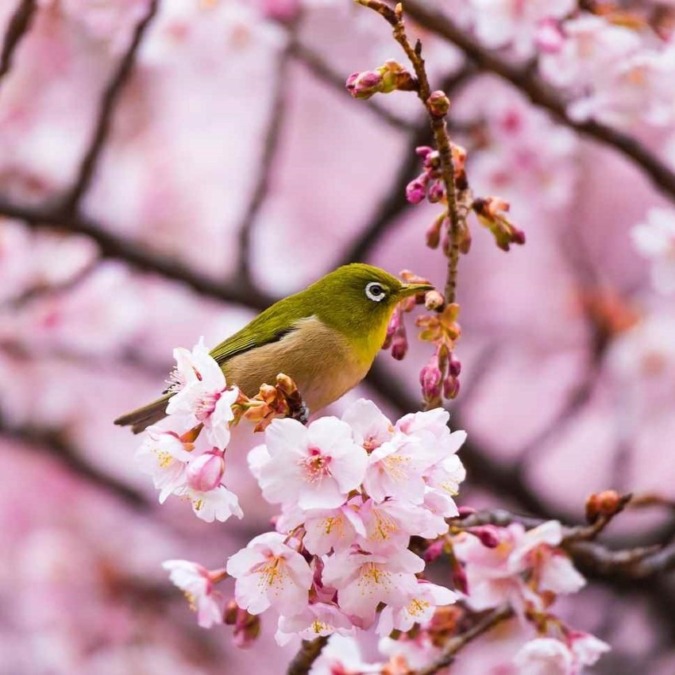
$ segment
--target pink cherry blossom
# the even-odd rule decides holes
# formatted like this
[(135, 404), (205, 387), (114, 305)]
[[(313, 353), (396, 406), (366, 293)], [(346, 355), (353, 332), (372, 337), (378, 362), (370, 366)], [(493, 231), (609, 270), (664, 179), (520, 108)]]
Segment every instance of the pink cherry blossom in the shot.
[(227, 564), (227, 572), (236, 579), (235, 590), (235, 598), (238, 605), (252, 614), (259, 614), (272, 606), (285, 615), (292, 616), (302, 612), (308, 602), (308, 592), (312, 584), (312, 571), (303, 556), (285, 543), (283, 535), (269, 532), (258, 536), (251, 540), (246, 548), (231, 556)]
[(175, 494), (189, 500), (196, 516), (206, 522), (220, 521), (225, 522), (233, 515), (240, 519), (244, 516), (236, 495), (221, 484), (207, 491), (197, 490), (187, 485), (176, 490)]
[(217, 623), (223, 623), (224, 598), (214, 587), (216, 582), (223, 576), (223, 570), (211, 571), (196, 563), (184, 560), (169, 560), (162, 563), (162, 567), (170, 572), (170, 580), (184, 592), (192, 608), (198, 612), (198, 624), (204, 628), (208, 628)]
[(226, 449), (230, 439), (229, 423), (235, 418), (232, 408), (238, 397), (238, 389), (227, 387), (224, 374), (217, 362), (209, 354), (201, 338), (191, 352), (183, 348), (174, 349), (176, 367), (172, 375), (172, 389), (176, 392), (171, 398), (167, 407), (167, 413), (180, 419), (187, 419), (192, 424), (203, 424), (208, 439), (219, 449)]
[(205, 453), (194, 459), (188, 464), (186, 480), (188, 486), (194, 490), (202, 492), (207, 492), (214, 489), (220, 485), (225, 469), (225, 462), (221, 451), (217, 450)]
[(385, 556), (363, 553), (356, 550), (340, 552), (324, 559), (323, 582), (337, 589), (339, 606), (348, 615), (352, 616), (356, 624), (366, 628), (374, 623), (377, 607), (380, 602), (398, 607), (406, 603), (406, 593), (412, 591), (418, 585), (414, 575), (424, 569), (424, 561), (409, 550), (405, 549)]
[(281, 616), (278, 623), (278, 628), (275, 638), (279, 645), (287, 644), (295, 635), (304, 640), (312, 640), (318, 637), (336, 633), (342, 635), (350, 634), (354, 632), (353, 624), (345, 614), (341, 612), (339, 608), (334, 605), (323, 603), (311, 603), (302, 612), (293, 616)]
[(675, 210), (667, 208), (653, 208), (648, 212), (646, 222), (636, 225), (631, 232), (634, 245), (640, 253), (652, 261), (652, 281), (655, 288), (662, 293), (675, 293)]
[(135, 457), (141, 471), (150, 475), (156, 488), (160, 490), (159, 500), (162, 504), (173, 492), (184, 485), (187, 479), (187, 464), (192, 457), (184, 444), (174, 432), (168, 431), (156, 426), (148, 428), (144, 439), (137, 451)]
[(526, 643), (515, 656), (514, 661), (520, 675), (574, 675), (577, 671), (574, 664), (574, 657), (570, 649), (561, 641), (551, 638), (537, 638)]
[(368, 459), (365, 450), (354, 443), (349, 425), (333, 417), (326, 417), (315, 421), (307, 427), (292, 419), (275, 420), (265, 431), (266, 446), (269, 457), (267, 461), (261, 460), (260, 450), (254, 455), (259, 481), (264, 497), (272, 503), (296, 503), (302, 509), (336, 508), (344, 502), (349, 492), (361, 484)]
[(358, 399), (347, 408), (342, 416), (342, 420), (351, 427), (355, 441), (370, 452), (392, 438), (394, 432), (394, 428), (391, 422), (379, 409), (373, 402), (365, 399)]
[(408, 593), (407, 602), (401, 606), (396, 607), (388, 606), (382, 610), (376, 632), (383, 636), (389, 635), (393, 630), (408, 631), (416, 624), (424, 626), (431, 620), (437, 607), (454, 603), (458, 599), (458, 595), (447, 588), (425, 581), (419, 581), (415, 589)]

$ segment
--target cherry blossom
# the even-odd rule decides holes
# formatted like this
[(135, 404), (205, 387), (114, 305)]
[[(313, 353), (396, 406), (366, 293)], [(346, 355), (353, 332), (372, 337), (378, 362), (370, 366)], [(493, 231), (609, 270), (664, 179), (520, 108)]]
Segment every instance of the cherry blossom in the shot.
[(275, 533), (265, 533), (252, 539), (246, 547), (229, 558), (226, 572), (236, 579), (235, 596), (238, 605), (253, 614), (259, 614), (272, 606), (283, 614), (290, 616), (301, 613), (308, 603), (308, 592), (312, 584), (312, 571), (303, 556), (286, 544), (283, 535)]
[(339, 607), (348, 615), (352, 616), (356, 624), (367, 628), (374, 622), (377, 608), (380, 602), (397, 607), (406, 603), (406, 593), (416, 588), (417, 582), (414, 574), (424, 569), (424, 561), (406, 548), (387, 556), (364, 553), (354, 550), (340, 552), (324, 560), (323, 580), (328, 585), (337, 589)]
[(196, 516), (206, 522), (220, 521), (225, 522), (233, 515), (240, 519), (243, 517), (243, 512), (239, 505), (238, 496), (219, 483), (215, 488), (208, 490), (197, 490), (187, 485), (175, 490), (175, 494), (189, 500)]
[(591, 635), (580, 633), (578, 638), (572, 637), (569, 646), (560, 640), (548, 637), (541, 637), (527, 642), (515, 656), (514, 661), (523, 675), (579, 675), (585, 666), (593, 665), (603, 653), (609, 650), (609, 646)]
[(353, 442), (350, 426), (336, 418), (326, 417), (315, 421), (307, 427), (292, 419), (276, 420), (265, 431), (266, 446), (269, 457), (268, 461), (261, 461), (259, 454), (254, 456), (260, 483), (265, 498), (272, 503), (296, 503), (301, 508), (333, 508), (341, 505), (350, 491), (361, 484), (368, 459), (365, 450)]
[(278, 623), (278, 628), (275, 638), (278, 644), (283, 645), (288, 643), (293, 637), (298, 636), (305, 640), (311, 640), (321, 636), (337, 634), (342, 635), (347, 635), (354, 632), (354, 626), (348, 617), (339, 610), (336, 606), (321, 602), (309, 604), (301, 613), (290, 616), (281, 616)]
[(215, 583), (223, 577), (223, 570), (211, 571), (196, 563), (184, 560), (168, 560), (162, 563), (162, 567), (170, 572), (170, 580), (184, 592), (193, 610), (197, 611), (199, 625), (204, 628), (208, 628), (215, 624), (223, 622), (224, 598), (214, 587)]

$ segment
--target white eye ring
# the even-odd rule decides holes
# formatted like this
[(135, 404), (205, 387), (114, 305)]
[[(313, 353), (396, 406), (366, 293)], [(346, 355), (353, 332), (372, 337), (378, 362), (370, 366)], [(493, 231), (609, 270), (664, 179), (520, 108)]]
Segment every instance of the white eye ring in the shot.
[(375, 302), (379, 302), (383, 300), (386, 296), (386, 292), (384, 288), (380, 283), (376, 282), (371, 282), (367, 284), (365, 290), (366, 296), (371, 300)]

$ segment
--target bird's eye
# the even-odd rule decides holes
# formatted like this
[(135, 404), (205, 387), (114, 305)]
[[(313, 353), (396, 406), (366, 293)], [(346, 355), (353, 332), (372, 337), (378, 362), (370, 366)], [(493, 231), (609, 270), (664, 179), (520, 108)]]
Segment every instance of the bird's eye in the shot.
[(386, 294), (385, 288), (381, 284), (377, 282), (371, 282), (367, 284), (365, 291), (367, 297), (371, 300), (376, 302), (380, 302), (385, 298)]

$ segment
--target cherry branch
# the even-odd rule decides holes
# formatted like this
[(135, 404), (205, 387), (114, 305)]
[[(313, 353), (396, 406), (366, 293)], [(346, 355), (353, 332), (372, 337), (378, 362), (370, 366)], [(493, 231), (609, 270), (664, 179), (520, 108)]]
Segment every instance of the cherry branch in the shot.
[(381, 0), (357, 0), (358, 3), (377, 12), (392, 26), (394, 38), (403, 49), (413, 68), (417, 80), (415, 90), (420, 100), (426, 109), (440, 159), (442, 180), (445, 187), (448, 209), (448, 236), (449, 240), (447, 277), (445, 289), (445, 302), (452, 305), (456, 300), (457, 277), (460, 252), (460, 238), (462, 226), (462, 219), (459, 208), (455, 180), (455, 171), (450, 138), (446, 118), (451, 103), (442, 90), (432, 92), (422, 54), (422, 45), (418, 39), (413, 47), (408, 37), (403, 18), (403, 6), (399, 2), (393, 10)]
[[(277, 64), (277, 68), (273, 78), (274, 86), (267, 125), (262, 141), (262, 154), (258, 164), (260, 168), (257, 174), (257, 179), (247, 206), (241, 221), (237, 228), (239, 247), (239, 269), (238, 276), (250, 285), (251, 277), (251, 252), (252, 232), (259, 213), (264, 203), (270, 188), (272, 170), (279, 145), (279, 141), (287, 108), (286, 103), (287, 79), (290, 62), (291, 48), (290, 43), (280, 54)], [(291, 26), (291, 36), (295, 31), (295, 26)]]
[(28, 32), (37, 9), (37, 4), (36, 0), (20, 0), (20, 1), (10, 19), (4, 36), (2, 50), (0, 54), (0, 80), (10, 71), (16, 50), (22, 39)]
[(474, 625), (470, 628), (449, 640), (444, 647), (442, 653), (433, 663), (426, 667), (416, 671), (414, 675), (432, 675), (447, 667), (452, 664), (458, 652), (475, 639), (514, 616), (514, 611), (510, 606), (504, 605), (488, 612), (478, 619)]
[(454, 44), (481, 69), (492, 73), (509, 82), (526, 96), (535, 105), (548, 111), (557, 121), (574, 130), (617, 151), (649, 177), (654, 184), (671, 199), (675, 201), (675, 172), (637, 140), (628, 134), (592, 120), (582, 122), (574, 120), (568, 115), (565, 104), (556, 90), (551, 87), (530, 68), (510, 63), (500, 54), (486, 49), (477, 40), (457, 26), (450, 17), (432, 6), (419, 0), (406, 0), (405, 7), (409, 16), (426, 29)]
[(134, 509), (144, 511), (151, 508), (150, 503), (144, 495), (122, 482), (109, 475), (87, 461), (82, 455), (67, 439), (64, 433), (57, 429), (45, 429), (30, 425), (15, 425), (9, 424), (0, 413), (0, 436), (20, 443), (29, 448), (52, 456), (74, 473), (96, 487), (101, 488), (119, 498)]
[(62, 207), (64, 213), (76, 213), (82, 198), (90, 186), (101, 154), (109, 134), (114, 113), (121, 93), (131, 74), (136, 57), (144, 35), (149, 25), (156, 14), (158, 7), (158, 0), (149, 0), (147, 12), (134, 29), (129, 46), (120, 61), (102, 96), (97, 119), (88, 148), (82, 159), (74, 185), (70, 192), (64, 199)]
[(315, 661), (320, 655), (322, 650), (328, 642), (328, 637), (320, 637), (311, 641), (303, 641), (300, 649), (289, 665), (286, 675), (307, 675), (310, 671)]

